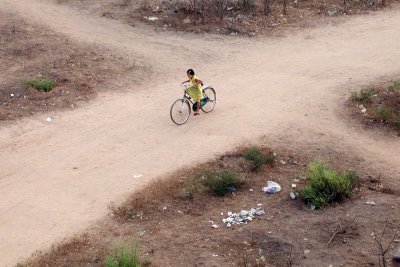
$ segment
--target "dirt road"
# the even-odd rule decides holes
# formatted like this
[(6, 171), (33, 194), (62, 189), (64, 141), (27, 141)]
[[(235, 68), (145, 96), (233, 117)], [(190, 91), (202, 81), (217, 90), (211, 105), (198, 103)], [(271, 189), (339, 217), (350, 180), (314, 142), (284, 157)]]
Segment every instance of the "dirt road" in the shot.
[[(204, 161), (245, 142), (254, 142), (263, 135), (274, 146), (288, 146), (306, 149), (308, 145), (334, 147), (356, 153), (373, 168), (384, 170), (391, 178), (390, 182), (398, 185), (400, 169), (400, 144), (398, 139), (381, 138), (351, 126), (338, 115), (351, 89), (379, 78), (399, 72), (400, 52), (400, 10), (388, 11), (369, 16), (348, 18), (347, 22), (300, 31), (285, 38), (277, 39), (260, 38), (250, 39), (170, 33), (155, 33), (144, 27), (134, 28), (81, 11), (46, 1), (32, 0), (20, 1), (0, 0), (0, 8), (41, 24), (76, 41), (102, 46), (120, 56), (135, 58), (139, 64), (152, 66), (154, 74), (146, 78), (146, 83), (139, 87), (135, 84), (120, 93), (102, 93), (94, 103), (75, 111), (37, 116), (0, 129), (0, 266), (10, 266), (30, 255), (34, 250), (47, 248), (50, 244), (85, 228), (106, 214), (109, 202), (121, 200), (131, 192), (150, 180), (165, 173), (195, 162)], [(184, 126), (178, 127), (170, 123), (169, 104), (181, 93), (177, 83), (185, 79), (185, 70), (193, 66), (201, 78), (214, 85), (218, 94), (218, 103), (215, 112), (193, 118)], [(54, 119), (49, 123), (44, 120), (49, 116)], [(121, 81), (129, 81), (129, 77), (121, 77)]]

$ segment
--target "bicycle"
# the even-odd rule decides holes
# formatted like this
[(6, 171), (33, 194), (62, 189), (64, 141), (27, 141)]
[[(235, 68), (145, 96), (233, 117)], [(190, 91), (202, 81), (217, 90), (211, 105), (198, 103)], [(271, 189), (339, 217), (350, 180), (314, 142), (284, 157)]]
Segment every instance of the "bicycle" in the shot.
[[(182, 98), (180, 98), (173, 102), (170, 111), (170, 116), (172, 121), (177, 125), (181, 125), (187, 122), (191, 114), (192, 108), (195, 112), (197, 109), (197, 103), (191, 99), (186, 90), (192, 86), (190, 83), (180, 85), (184, 88), (184, 94)], [(203, 97), (200, 102), (201, 107), (200, 107), (203, 112), (207, 113), (211, 112), (214, 108), (216, 104), (216, 93), (214, 89), (209, 85), (204, 84), (202, 92), (203, 92)]]

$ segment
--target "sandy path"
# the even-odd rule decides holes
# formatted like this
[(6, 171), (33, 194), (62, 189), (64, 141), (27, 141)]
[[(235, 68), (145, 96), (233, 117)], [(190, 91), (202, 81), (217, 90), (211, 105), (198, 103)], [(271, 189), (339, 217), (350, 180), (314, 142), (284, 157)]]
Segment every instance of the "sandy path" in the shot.
[[(265, 135), (272, 145), (305, 146), (309, 143), (321, 142), (323, 146), (333, 146), (353, 151), (376, 168), (386, 168), (392, 175), (391, 183), (397, 183), (400, 171), (399, 139), (383, 140), (349, 126), (336, 115), (352, 87), (399, 71), (400, 53), (400, 11), (392, 11), (366, 17), (351, 18), (343, 24), (304, 31), (284, 39), (266, 39), (246, 40), (209, 36), (205, 37), (170, 33), (150, 34), (143, 29), (134, 29), (114, 21), (96, 17), (84, 12), (38, 0), (15, 1), (11, 0), (0, 0), (0, 8), (16, 12), (27, 19), (43, 24), (80, 42), (95, 43), (104, 46), (119, 55), (135, 58), (143, 64), (151, 64), (158, 75), (147, 77), (149, 82), (137, 89), (133, 83), (131, 92), (101, 94), (97, 101), (76, 111), (50, 115), (55, 119), (50, 123), (44, 122), (47, 114), (18, 122), (14, 126), (0, 128), (0, 266), (9, 266), (26, 257), (36, 249), (46, 248), (53, 242), (85, 228), (106, 214), (108, 203), (119, 200), (151, 179), (188, 164), (206, 160), (239, 144)], [(199, 73), (217, 88), (219, 103), (214, 113), (193, 118), (184, 127), (176, 127), (170, 121), (168, 113), (170, 102), (181, 93), (175, 85), (183, 79), (186, 68), (194, 65)], [(133, 178), (138, 174), (143, 174), (142, 178)], [(203, 58), (199, 64), (197, 58)]]

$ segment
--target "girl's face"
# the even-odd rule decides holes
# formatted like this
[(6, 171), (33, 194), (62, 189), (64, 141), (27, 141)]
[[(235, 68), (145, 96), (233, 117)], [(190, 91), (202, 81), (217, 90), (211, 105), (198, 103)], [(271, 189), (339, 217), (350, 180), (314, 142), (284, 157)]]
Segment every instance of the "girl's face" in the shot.
[(187, 74), (188, 78), (190, 79), (194, 76), (188, 73)]

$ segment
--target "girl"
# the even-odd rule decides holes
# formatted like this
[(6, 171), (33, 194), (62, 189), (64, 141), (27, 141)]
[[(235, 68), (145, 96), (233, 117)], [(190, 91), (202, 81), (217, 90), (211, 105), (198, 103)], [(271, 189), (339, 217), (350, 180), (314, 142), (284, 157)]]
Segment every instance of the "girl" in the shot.
[(197, 109), (194, 114), (194, 116), (199, 115), (200, 115), (199, 111), (201, 106), (200, 105), (200, 101), (202, 97), (202, 81), (200, 80), (196, 77), (193, 69), (188, 69), (187, 71), (187, 75), (189, 79), (181, 83), (183, 84), (184, 83), (191, 82), (192, 84), (192, 86), (186, 90), (186, 91), (193, 100), (196, 101), (197, 105)]

